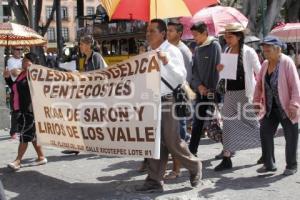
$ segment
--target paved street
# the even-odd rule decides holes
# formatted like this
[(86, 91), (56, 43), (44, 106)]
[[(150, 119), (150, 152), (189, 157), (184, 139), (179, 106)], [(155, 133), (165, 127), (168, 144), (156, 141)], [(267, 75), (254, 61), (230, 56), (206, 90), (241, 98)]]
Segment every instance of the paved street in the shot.
[(285, 167), (284, 146), (285, 142), (283, 137), (276, 137), (276, 156), (278, 171), (272, 174), (258, 175), (255, 170), (261, 166), (255, 164), (260, 155), (260, 149), (255, 149), (238, 152), (233, 159), (234, 169), (217, 173), (213, 171), (213, 167), (220, 162), (213, 159), (215, 155), (221, 151), (221, 145), (212, 142), (208, 139), (203, 139), (199, 147), (198, 157), (200, 157), (204, 165), (202, 185), (197, 188), (191, 188), (189, 182), (189, 174), (184, 168), (182, 171), (182, 176), (175, 180), (165, 182), (165, 193), (143, 194), (134, 192), (134, 185), (142, 184), (145, 174), (141, 174), (136, 171), (142, 159), (122, 158), (114, 158), (81, 153), (77, 156), (61, 154), (60, 149), (45, 146), (44, 150), (49, 162), (46, 166), (32, 166), (32, 163), (35, 158), (35, 153), (32, 146), (30, 146), (24, 158), (24, 167), (17, 172), (13, 172), (6, 167), (9, 162), (13, 161), (16, 155), (18, 141), (9, 139), (8, 133), (4, 131), (0, 131), (0, 150), (1, 154), (0, 165), (0, 179), (4, 186), (6, 195), (8, 199), (20, 200), (99, 200), (114, 199), (127, 200), (131, 199), (140, 200), (157, 199), (157, 200), (168, 199), (184, 200), (187, 199), (215, 199), (230, 200), (259, 199), (294, 200), (299, 199), (300, 193), (300, 172), (293, 176), (287, 177), (281, 175)]

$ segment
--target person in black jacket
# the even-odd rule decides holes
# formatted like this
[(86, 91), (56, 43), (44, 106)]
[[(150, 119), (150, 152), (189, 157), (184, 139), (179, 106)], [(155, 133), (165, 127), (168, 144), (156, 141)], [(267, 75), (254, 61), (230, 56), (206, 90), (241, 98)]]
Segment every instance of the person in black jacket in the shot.
[(5, 77), (7, 82), (11, 85), (12, 89), (13, 105), (13, 110), (18, 113), (18, 125), (20, 133), (20, 143), (18, 149), (18, 153), (16, 159), (12, 162), (8, 164), (8, 167), (14, 170), (19, 170), (21, 167), (21, 161), (26, 151), (28, 146), (28, 142), (32, 142), (38, 157), (37, 157), (35, 165), (39, 165), (46, 164), (47, 160), (44, 155), (41, 146), (37, 144), (36, 138), (34, 118), (30, 93), (28, 82), (26, 74), (27, 74), (27, 68), (32, 65), (32, 63), (36, 61), (36, 55), (32, 53), (27, 53), (24, 57), (22, 63), (22, 67), (23, 71), (19, 75), (15, 81), (13, 82), (10, 77)]
[(221, 51), (221, 47), (218, 41), (214, 38), (208, 35), (208, 30), (207, 25), (203, 22), (198, 22), (191, 27), (192, 34), (197, 44), (194, 55), (192, 70), (192, 79), (190, 84), (193, 90), (196, 92), (197, 96), (195, 103), (195, 114), (193, 119), (192, 132), (190, 141), (189, 148), (192, 154), (197, 155), (199, 142), (202, 134), (203, 134), (203, 128), (206, 117), (209, 117), (208, 111), (213, 112), (214, 107), (211, 105), (216, 101), (215, 97), (215, 92), (219, 77), (219, 74), (216, 67), (220, 63)]

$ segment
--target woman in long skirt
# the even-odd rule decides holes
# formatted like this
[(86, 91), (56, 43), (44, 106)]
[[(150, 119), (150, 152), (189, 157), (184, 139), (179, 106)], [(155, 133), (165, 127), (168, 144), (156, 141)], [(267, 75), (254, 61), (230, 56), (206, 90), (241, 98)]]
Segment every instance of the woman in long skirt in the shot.
[[(224, 98), (224, 103), (222, 112), (223, 122), (223, 160), (219, 165), (215, 167), (215, 171), (220, 171), (232, 168), (231, 154), (236, 151), (241, 150), (258, 147), (260, 146), (259, 122), (252, 103), (255, 84), (255, 74), (258, 74), (261, 67), (258, 57), (254, 49), (251, 48), (244, 44), (245, 35), (244, 34), (245, 29), (242, 25), (233, 23), (235, 24), (229, 24), (225, 26), (224, 37), (228, 46), (228, 47), (224, 52), (238, 55), (238, 61), (236, 75), (236, 80), (226, 80), (226, 92)], [(218, 71), (223, 70), (224, 66), (221, 64), (217, 66)]]

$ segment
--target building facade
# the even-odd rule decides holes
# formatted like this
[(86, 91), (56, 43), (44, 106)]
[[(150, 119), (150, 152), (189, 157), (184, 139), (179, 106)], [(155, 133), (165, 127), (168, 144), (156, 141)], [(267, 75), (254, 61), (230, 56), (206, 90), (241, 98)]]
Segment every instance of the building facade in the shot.
[[(64, 42), (65, 40), (66, 45), (71, 46), (75, 44), (77, 39), (78, 22), (77, 17), (77, 0), (61, 0), (61, 13), (62, 31), (62, 35)], [(49, 27), (46, 36), (48, 40), (48, 49), (56, 49), (56, 41), (57, 37), (56, 28), (56, 18), (55, 16)], [(52, 8), (53, 0), (44, 0), (43, 5), (41, 16), (40, 25), (45, 25), (51, 13)], [(84, 15), (94, 15), (96, 11), (97, 6), (100, 4), (98, 0), (84, 0)]]

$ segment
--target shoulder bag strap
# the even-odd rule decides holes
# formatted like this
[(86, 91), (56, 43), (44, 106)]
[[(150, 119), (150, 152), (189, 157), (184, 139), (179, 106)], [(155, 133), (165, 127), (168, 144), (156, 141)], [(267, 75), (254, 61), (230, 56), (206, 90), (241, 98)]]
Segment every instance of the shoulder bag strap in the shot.
[(161, 79), (166, 86), (174, 92), (174, 89), (162, 76)]

